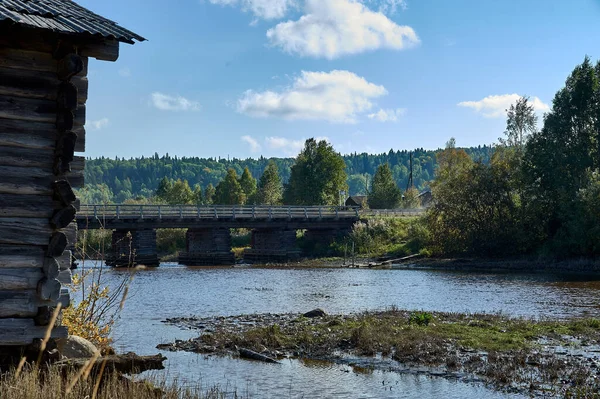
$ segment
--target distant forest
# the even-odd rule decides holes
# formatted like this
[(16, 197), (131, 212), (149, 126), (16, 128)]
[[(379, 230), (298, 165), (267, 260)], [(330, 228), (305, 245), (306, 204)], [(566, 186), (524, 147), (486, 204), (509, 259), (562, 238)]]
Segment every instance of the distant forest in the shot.
[[(240, 176), (246, 166), (257, 180), (262, 174), (270, 159), (276, 161), (282, 181), (287, 184), (290, 174), (290, 168), (295, 162), (295, 158), (277, 158), (240, 159), (181, 157), (167, 155), (159, 156), (156, 152), (153, 157), (144, 157), (127, 159), (121, 158), (112, 159), (103, 157), (94, 159), (87, 159), (85, 169), (86, 192), (82, 199), (87, 202), (100, 202), (109, 201), (119, 203), (132, 198), (152, 196), (162, 178), (187, 180), (191, 188), (198, 184), (203, 190), (210, 184), (216, 186), (225, 176), (228, 168), (233, 168)], [(386, 153), (378, 154), (356, 153), (343, 156), (346, 166), (347, 179), (350, 195), (360, 195), (365, 193), (378, 166), (387, 162), (399, 187), (405, 189), (408, 181), (410, 168), (409, 150), (397, 151), (391, 150)], [(413, 184), (420, 190), (427, 188), (434, 175), (436, 164), (436, 155), (440, 150), (433, 150), (414, 149), (413, 154)], [(472, 159), (488, 163), (493, 152), (493, 146), (478, 146), (464, 149)]]

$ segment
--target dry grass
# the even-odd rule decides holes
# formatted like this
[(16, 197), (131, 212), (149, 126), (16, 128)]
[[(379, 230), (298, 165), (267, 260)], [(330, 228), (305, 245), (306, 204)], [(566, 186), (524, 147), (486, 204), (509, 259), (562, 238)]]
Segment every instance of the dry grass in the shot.
[[(0, 398), (5, 399), (113, 399), (121, 398), (134, 399), (202, 399), (239, 398), (237, 394), (226, 393), (216, 387), (204, 391), (200, 387), (192, 388), (178, 386), (177, 381), (170, 383), (163, 382), (153, 383), (127, 378), (114, 373), (100, 380), (97, 376), (89, 375), (86, 379), (83, 375), (77, 379), (77, 372), (67, 375), (55, 367), (47, 369), (40, 369), (26, 365), (20, 374), (13, 371), (0, 375)], [(68, 388), (73, 381), (77, 381), (69, 392)]]

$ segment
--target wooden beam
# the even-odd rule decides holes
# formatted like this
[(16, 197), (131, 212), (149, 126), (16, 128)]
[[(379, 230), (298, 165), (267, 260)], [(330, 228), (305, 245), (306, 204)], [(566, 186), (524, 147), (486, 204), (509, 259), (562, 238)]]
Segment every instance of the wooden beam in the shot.
[[(43, 338), (48, 328), (44, 326), (36, 326), (33, 319), (13, 318), (9, 318), (7, 319), (0, 319), (0, 346), (18, 346), (31, 344), (34, 339)], [(54, 327), (51, 333), (51, 338), (62, 338), (68, 336), (68, 331), (66, 327)]]
[(42, 269), (38, 268), (0, 268), (0, 290), (13, 290), (17, 291), (24, 290), (31, 290), (36, 289), (38, 281), (44, 277)]
[(71, 222), (75, 220), (75, 216), (77, 211), (73, 205), (68, 205), (67, 207), (57, 210), (53, 215), (50, 222), (52, 226), (56, 229), (61, 229), (67, 227)]
[(62, 289), (59, 297), (56, 301), (48, 300), (43, 300), (39, 299), (36, 290), (27, 290), (13, 291), (15, 290), (0, 291), (0, 318), (13, 317), (21, 318), (34, 317), (37, 315), (39, 307), (46, 306), (55, 306), (60, 302), (63, 308), (64, 308), (70, 305), (70, 295), (67, 289)]
[[(0, 268), (35, 268), (41, 271), (44, 264), (46, 253), (43, 246), (4, 245), (0, 245)], [(71, 251), (65, 251), (59, 256), (55, 257), (56, 261), (58, 262), (60, 271), (68, 270), (71, 266)]]
[[(4, 95), (0, 95), (0, 118), (20, 120), (30, 122), (56, 123), (57, 115), (59, 110), (55, 101), (43, 99), (33, 99)], [(83, 126), (85, 123), (85, 105), (80, 105), (74, 115), (74, 126)]]
[(28, 218), (0, 218), (0, 244), (7, 244), (44, 245), (48, 245), (49, 239), (53, 231), (51, 227), (48, 219)]
[(6, 166), (0, 165), (0, 176), (3, 176), (0, 180), (0, 194), (42, 195), (51, 196), (53, 192), (52, 187), (53, 182), (60, 179), (66, 179), (72, 187), (77, 188), (82, 187), (84, 182), (83, 170), (73, 170), (61, 176), (54, 176), (48, 168)]
[[(33, 99), (42, 99), (56, 101), (61, 87), (62, 82), (57, 78), (56, 72), (49, 72), (31, 71), (0, 67), (0, 95), (21, 97)], [(88, 79), (85, 77), (74, 76), (70, 82), (75, 89), (74, 94), (74, 98), (78, 104), (85, 104), (88, 94)]]
[(57, 67), (57, 75), (60, 80), (67, 81), (82, 71), (83, 71), (84, 65), (82, 58), (78, 54), (70, 53), (65, 56), (59, 60)]
[[(54, 121), (51, 123), (40, 123), (9, 119), (0, 118), (0, 145), (22, 148), (33, 148), (54, 150), (58, 134)], [(75, 147), (75, 152), (85, 152), (85, 130), (83, 126), (76, 126), (73, 131), (78, 137)]]
[(93, 36), (82, 37), (73, 35), (54, 33), (43, 30), (25, 28), (18, 26), (10, 26), (0, 30), (0, 47), (7, 47), (15, 49), (19, 49), (42, 52), (52, 54), (60, 41), (63, 47), (76, 46), (79, 54), (84, 57), (90, 57), (107, 61), (117, 61), (119, 54), (119, 42), (115, 40), (101, 38)]

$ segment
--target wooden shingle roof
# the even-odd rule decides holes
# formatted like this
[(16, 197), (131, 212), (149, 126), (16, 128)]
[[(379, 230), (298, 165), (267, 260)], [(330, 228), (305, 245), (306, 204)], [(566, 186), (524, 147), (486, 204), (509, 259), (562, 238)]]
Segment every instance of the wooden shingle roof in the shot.
[(70, 0), (0, 0), (0, 22), (17, 24), (35, 28), (44, 29), (63, 34), (69, 34), (99, 36), (103, 38), (116, 40), (122, 42), (133, 44), (135, 40), (142, 41), (146, 39), (120, 26), (116, 23), (99, 15), (94, 13)]

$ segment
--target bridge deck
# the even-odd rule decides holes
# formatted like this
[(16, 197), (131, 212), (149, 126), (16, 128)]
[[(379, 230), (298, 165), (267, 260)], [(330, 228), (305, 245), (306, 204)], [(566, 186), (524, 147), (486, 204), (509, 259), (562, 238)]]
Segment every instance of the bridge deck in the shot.
[(97, 229), (102, 228), (112, 229), (119, 228), (185, 228), (195, 227), (199, 228), (230, 227), (267, 228), (334, 228), (345, 227), (359, 220), (360, 214), (358, 208), (321, 206), (313, 207), (285, 206), (198, 206), (184, 205), (180, 206), (158, 205), (81, 205), (76, 217), (79, 228)]

